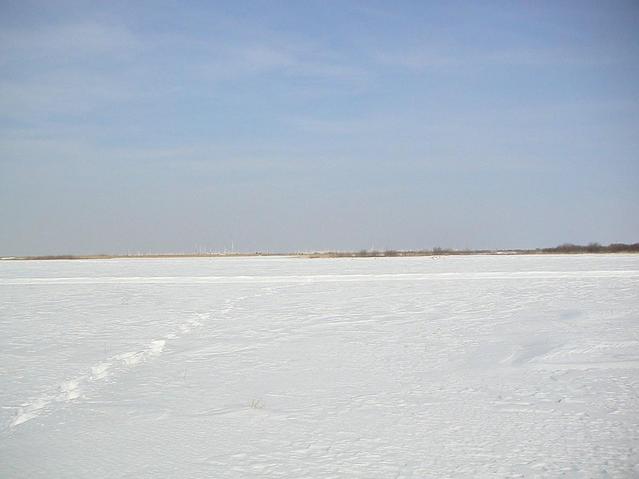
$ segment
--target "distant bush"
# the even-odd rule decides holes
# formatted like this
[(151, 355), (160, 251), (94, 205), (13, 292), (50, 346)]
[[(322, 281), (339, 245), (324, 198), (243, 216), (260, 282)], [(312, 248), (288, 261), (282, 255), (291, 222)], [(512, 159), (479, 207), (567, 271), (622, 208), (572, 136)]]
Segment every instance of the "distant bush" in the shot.
[(586, 251), (588, 252), (597, 253), (595, 252), (600, 252), (603, 248), (599, 243), (589, 243), (586, 247)]
[(587, 245), (578, 245), (569, 243), (560, 245), (556, 247), (542, 249), (541, 251), (545, 253), (607, 253), (630, 252), (639, 252), (639, 243), (630, 244), (616, 243), (605, 246), (600, 245), (599, 243), (594, 242)]
[(616, 243), (612, 243), (607, 248), (609, 252), (639, 252), (639, 243), (630, 244)]

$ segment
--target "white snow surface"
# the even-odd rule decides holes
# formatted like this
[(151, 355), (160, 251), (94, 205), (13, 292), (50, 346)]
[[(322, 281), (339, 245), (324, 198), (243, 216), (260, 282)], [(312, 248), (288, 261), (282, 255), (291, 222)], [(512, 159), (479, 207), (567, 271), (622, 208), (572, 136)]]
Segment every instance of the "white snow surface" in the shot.
[(73, 260), (0, 262), (0, 478), (86, 477), (91, 478), (245, 478), (249, 477), (326, 478), (565, 477), (639, 477), (639, 255), (540, 255), (344, 259), (258, 258)]

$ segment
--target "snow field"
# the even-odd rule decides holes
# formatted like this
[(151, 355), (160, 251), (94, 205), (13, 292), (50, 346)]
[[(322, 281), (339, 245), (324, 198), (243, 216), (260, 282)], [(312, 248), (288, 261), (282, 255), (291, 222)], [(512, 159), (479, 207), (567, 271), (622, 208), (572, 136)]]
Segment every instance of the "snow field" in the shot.
[(275, 258), (11, 262), (0, 263), (0, 475), (4, 477), (626, 477), (639, 476), (639, 258), (631, 255), (326, 259)]

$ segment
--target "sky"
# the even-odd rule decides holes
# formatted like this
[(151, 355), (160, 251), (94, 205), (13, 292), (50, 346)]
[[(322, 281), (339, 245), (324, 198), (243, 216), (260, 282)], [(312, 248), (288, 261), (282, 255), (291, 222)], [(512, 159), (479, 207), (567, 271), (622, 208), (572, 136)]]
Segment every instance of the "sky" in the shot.
[(639, 2), (423, 1), (176, 1), (42, 2), (0, 0), (0, 255), (162, 253), (223, 251), (276, 252), (377, 249), (468, 248), (534, 248), (569, 243), (639, 242)]

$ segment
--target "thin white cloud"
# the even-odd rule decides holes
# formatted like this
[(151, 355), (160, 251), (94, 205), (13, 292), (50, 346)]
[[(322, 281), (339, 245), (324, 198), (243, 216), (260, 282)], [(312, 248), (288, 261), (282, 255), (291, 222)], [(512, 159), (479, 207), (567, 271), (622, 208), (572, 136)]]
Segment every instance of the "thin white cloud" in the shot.
[(367, 69), (335, 54), (328, 49), (298, 45), (294, 47), (279, 46), (274, 40), (265, 40), (259, 43), (250, 42), (245, 44), (223, 45), (210, 46), (205, 52), (201, 52), (199, 61), (190, 67), (194, 74), (213, 80), (219, 79), (224, 80), (264, 74), (271, 74), (314, 78), (320, 80), (338, 81), (360, 85), (369, 80), (370, 74)]
[(592, 51), (586, 52), (576, 48), (556, 47), (523, 48), (511, 47), (478, 50), (470, 48), (460, 48), (448, 45), (436, 46), (429, 46), (398, 51), (389, 50), (374, 52), (372, 57), (379, 65), (403, 68), (411, 70), (439, 70), (467, 68), (511, 66), (522, 67), (556, 67), (560, 66), (579, 67), (585, 67), (605, 65), (627, 61), (623, 54), (602, 51), (594, 56)]
[(59, 61), (63, 59), (71, 60), (98, 55), (120, 55), (134, 53), (141, 48), (142, 42), (128, 30), (118, 26), (98, 23), (79, 23), (53, 26), (37, 29), (16, 28), (0, 30), (0, 59), (5, 62), (14, 59), (32, 59), (36, 58), (46, 61)]

